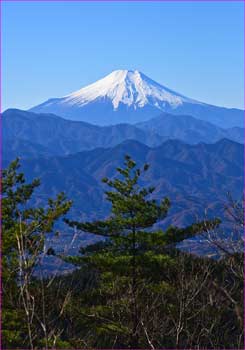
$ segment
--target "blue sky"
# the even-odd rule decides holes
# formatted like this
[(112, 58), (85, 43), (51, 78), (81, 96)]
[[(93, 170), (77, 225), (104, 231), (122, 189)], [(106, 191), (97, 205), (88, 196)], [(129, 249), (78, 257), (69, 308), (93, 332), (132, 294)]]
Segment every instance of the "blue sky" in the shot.
[(243, 108), (243, 52), (243, 2), (237, 2), (122, 2), (34, 2), (2, 2), (2, 90), (2, 110), (10, 107), (26, 109), (38, 104), (51, 97), (60, 97), (91, 83), (117, 69), (138, 69), (156, 81), (185, 95), (208, 103), (232, 107)]

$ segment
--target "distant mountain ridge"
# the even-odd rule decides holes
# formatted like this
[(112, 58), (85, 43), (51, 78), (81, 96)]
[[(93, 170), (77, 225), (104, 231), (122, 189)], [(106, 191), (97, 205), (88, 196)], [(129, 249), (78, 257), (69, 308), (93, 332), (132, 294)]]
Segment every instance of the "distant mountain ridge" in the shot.
[[(59, 157), (31, 159), (22, 160), (23, 168), (29, 179), (40, 176), (42, 181), (40, 192), (49, 196), (53, 192), (63, 190), (69, 195), (75, 190), (81, 194), (80, 201), (86, 200), (85, 206), (79, 208), (88, 213), (90, 205), (101, 210), (101, 203), (93, 202), (93, 196), (102, 198), (102, 188), (101, 179), (106, 176), (113, 177), (116, 173), (115, 169), (123, 163), (125, 154), (130, 154), (140, 167), (146, 162), (150, 164), (150, 169), (143, 178), (143, 182), (150, 183), (156, 187), (156, 195), (159, 199), (165, 192), (171, 196), (182, 196), (184, 191), (186, 198), (200, 194), (209, 198), (223, 196), (229, 191), (236, 196), (242, 193), (243, 183), (243, 145), (224, 139), (214, 144), (201, 143), (196, 145), (188, 145), (178, 140), (169, 140), (156, 147), (152, 148), (133, 140), (128, 140), (111, 148), (99, 148)], [(82, 187), (90, 189), (83, 193)]]
[[(56, 195), (60, 191), (64, 191), (74, 203), (70, 213), (71, 217), (82, 218), (87, 220), (105, 217), (109, 212), (109, 206), (103, 194), (105, 187), (100, 180), (105, 177), (113, 178), (116, 173), (115, 169), (123, 163), (124, 155), (129, 153), (140, 167), (146, 162), (150, 164), (150, 168), (143, 177), (140, 185), (148, 186), (150, 184), (155, 186), (154, 198), (159, 199), (169, 195), (172, 205), (168, 218), (164, 221), (164, 225), (174, 224), (182, 226), (204, 216), (204, 212), (208, 207), (208, 215), (222, 216), (224, 210), (223, 206), (226, 200), (226, 195), (228, 191), (236, 198), (240, 198), (243, 190), (243, 145), (224, 139), (214, 144), (207, 144), (189, 145), (177, 140), (169, 140), (157, 147), (151, 148), (136, 141), (128, 140), (112, 148), (99, 148), (61, 157), (22, 159), (22, 168), (29, 181), (38, 176), (41, 180), (41, 186), (35, 193), (35, 202), (46, 201), (48, 197)], [(70, 239), (70, 232), (63, 232), (60, 245)], [(82, 235), (80, 239), (86, 239)], [(8, 162), (4, 162), (5, 167)]]
[(129, 139), (138, 141), (152, 147), (159, 145), (168, 139), (178, 139), (190, 144), (195, 144), (200, 142), (213, 143), (223, 138), (227, 138), (239, 142), (243, 142), (243, 129), (239, 128), (231, 129), (222, 129), (211, 124), (194, 118), (189, 116), (175, 116), (164, 113), (161, 115), (146, 122), (135, 125), (125, 124), (114, 125), (114, 126), (101, 127), (83, 122), (72, 121), (50, 114), (38, 114), (15, 109), (11, 109), (4, 112), (2, 116), (3, 140), (3, 158), (8, 160), (13, 159), (19, 156), (26, 158), (36, 158), (46, 156), (64, 155), (92, 149), (100, 147), (112, 147), (124, 141)]
[(244, 142), (244, 128), (235, 127), (226, 129), (216, 126), (213, 124), (193, 117), (189, 115), (175, 115), (166, 113), (162, 113), (162, 114), (147, 121), (141, 123), (137, 123), (136, 126), (148, 132), (157, 133), (162, 136), (174, 139), (178, 139), (190, 144), (193, 144), (201, 142), (209, 143), (213, 143), (223, 138), (226, 138), (240, 143)]
[(208, 121), (221, 127), (227, 128), (236, 126), (240, 127), (244, 127), (244, 111), (237, 109), (230, 109), (211, 105), (194, 100), (172, 90), (156, 82), (137, 70), (117, 70), (98, 81), (68, 95), (60, 98), (53, 98), (33, 107), (30, 111), (38, 113), (53, 113), (68, 119), (82, 121), (103, 126), (122, 123), (128, 123), (133, 124), (139, 122), (143, 122), (152, 118), (163, 112), (180, 115), (190, 115), (203, 120)]
[(105, 127), (101, 127), (87, 123), (67, 120), (52, 114), (38, 114), (15, 109), (9, 109), (3, 113), (2, 117), (3, 137), (3, 157), (9, 159), (9, 154), (23, 155), (25, 158), (31, 154), (35, 156), (35, 144), (36, 146), (36, 154), (35, 158), (46, 154), (51, 156), (56, 155), (64, 155), (81, 151), (102, 147), (112, 147), (127, 139), (134, 139), (144, 143), (150, 146), (154, 146), (163, 142), (165, 138), (153, 132), (147, 132), (133, 125), (123, 124)]

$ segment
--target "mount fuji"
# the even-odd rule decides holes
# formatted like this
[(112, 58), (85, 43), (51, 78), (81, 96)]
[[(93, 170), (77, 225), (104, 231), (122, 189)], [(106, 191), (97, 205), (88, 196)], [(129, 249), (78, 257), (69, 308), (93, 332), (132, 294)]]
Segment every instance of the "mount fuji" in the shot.
[(130, 123), (132, 124), (146, 121), (165, 112), (180, 115), (191, 115), (199, 119), (204, 120), (225, 128), (238, 126), (243, 128), (243, 111), (238, 109), (232, 109), (214, 106), (194, 100), (172, 90), (154, 81), (139, 71), (125, 70), (116, 70), (102, 79), (79, 90), (63, 97), (50, 99), (39, 105), (33, 107), (30, 111), (37, 113), (53, 113), (70, 120), (83, 121), (103, 126), (124, 123)]

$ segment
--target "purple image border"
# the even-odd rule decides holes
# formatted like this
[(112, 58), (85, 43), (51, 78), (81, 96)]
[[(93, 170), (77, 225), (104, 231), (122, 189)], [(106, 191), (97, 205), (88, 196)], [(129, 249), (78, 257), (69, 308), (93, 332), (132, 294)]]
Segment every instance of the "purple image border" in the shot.
[[(195, 3), (203, 3), (207, 2), (212, 3), (235, 3), (239, 2), (243, 3), (244, 20), (243, 31), (244, 39), (245, 37), (245, 0), (0, 0), (0, 172), (1, 170), (0, 179), (0, 199), (2, 198), (2, 150), (2, 105), (2, 3), (7, 2), (15, 2), (19, 3), (24, 2), (65, 2), (69, 3), (82, 2), (90, 3), (94, 2), (103, 3), (109, 2), (111, 3), (116, 2), (131, 3), (135, 2), (139, 3), (142, 2), (147, 3), (162, 2), (175, 3), (173, 2), (186, 3), (192, 2)], [(2, 224), (1, 226), (2, 218), (2, 200), (0, 200), (0, 282), (2, 281)], [(2, 346), (2, 283), (0, 286), (0, 350), (5, 350)], [(243, 95), (244, 122), (245, 124), (245, 44), (244, 43), (243, 54), (243, 81), (244, 97)], [(244, 274), (244, 280), (243, 299), (244, 303), (243, 306), (245, 315), (245, 271)], [(173, 348), (169, 349), (167, 348), (163, 348), (159, 349), (157, 348), (154, 350), (176, 350)], [(244, 171), (245, 169), (245, 141), (244, 143)], [(106, 348), (101, 348), (98, 350), (110, 350), (112, 349)], [(14, 350), (28, 350), (30, 349), (19, 348)], [(245, 175), (244, 178), (244, 183), (243, 190), (245, 193)], [(86, 350), (86, 348), (77, 349), (70, 349), (73, 350)], [(225, 350), (239, 350), (237, 349), (231, 348), (229, 349), (222, 349)], [(245, 140), (245, 127), (244, 129), (244, 142)], [(244, 229), (244, 242), (245, 240), (245, 227)], [(245, 257), (244, 259), (244, 271), (245, 269)], [(245, 328), (245, 317), (244, 319), (244, 330)], [(149, 350), (149, 348), (144, 349), (139, 350)], [(187, 348), (190, 350), (197, 350), (195, 349)], [(245, 210), (243, 214), (245, 219)], [(66, 349), (58, 349), (61, 350), (68, 350)], [(116, 349), (119, 350), (126, 350), (124, 349)], [(245, 250), (245, 244), (244, 246), (244, 252)], [(93, 350), (97, 350), (94, 347)], [(199, 350), (203, 350), (201, 347)], [(185, 350), (183, 349), (177, 349), (180, 350)], [(245, 194), (244, 197), (245, 200)]]

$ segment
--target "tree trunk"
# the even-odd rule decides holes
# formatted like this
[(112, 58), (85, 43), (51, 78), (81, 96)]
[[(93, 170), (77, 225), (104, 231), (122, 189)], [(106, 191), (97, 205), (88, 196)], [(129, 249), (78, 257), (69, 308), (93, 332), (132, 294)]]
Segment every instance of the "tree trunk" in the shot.
[(130, 342), (129, 344), (131, 349), (135, 349), (139, 348), (139, 342), (138, 327), (139, 317), (138, 313), (137, 294), (137, 281), (136, 260), (136, 231), (134, 226), (132, 232), (133, 233), (132, 252), (132, 311), (131, 315), (132, 319), (132, 331), (130, 337)]

